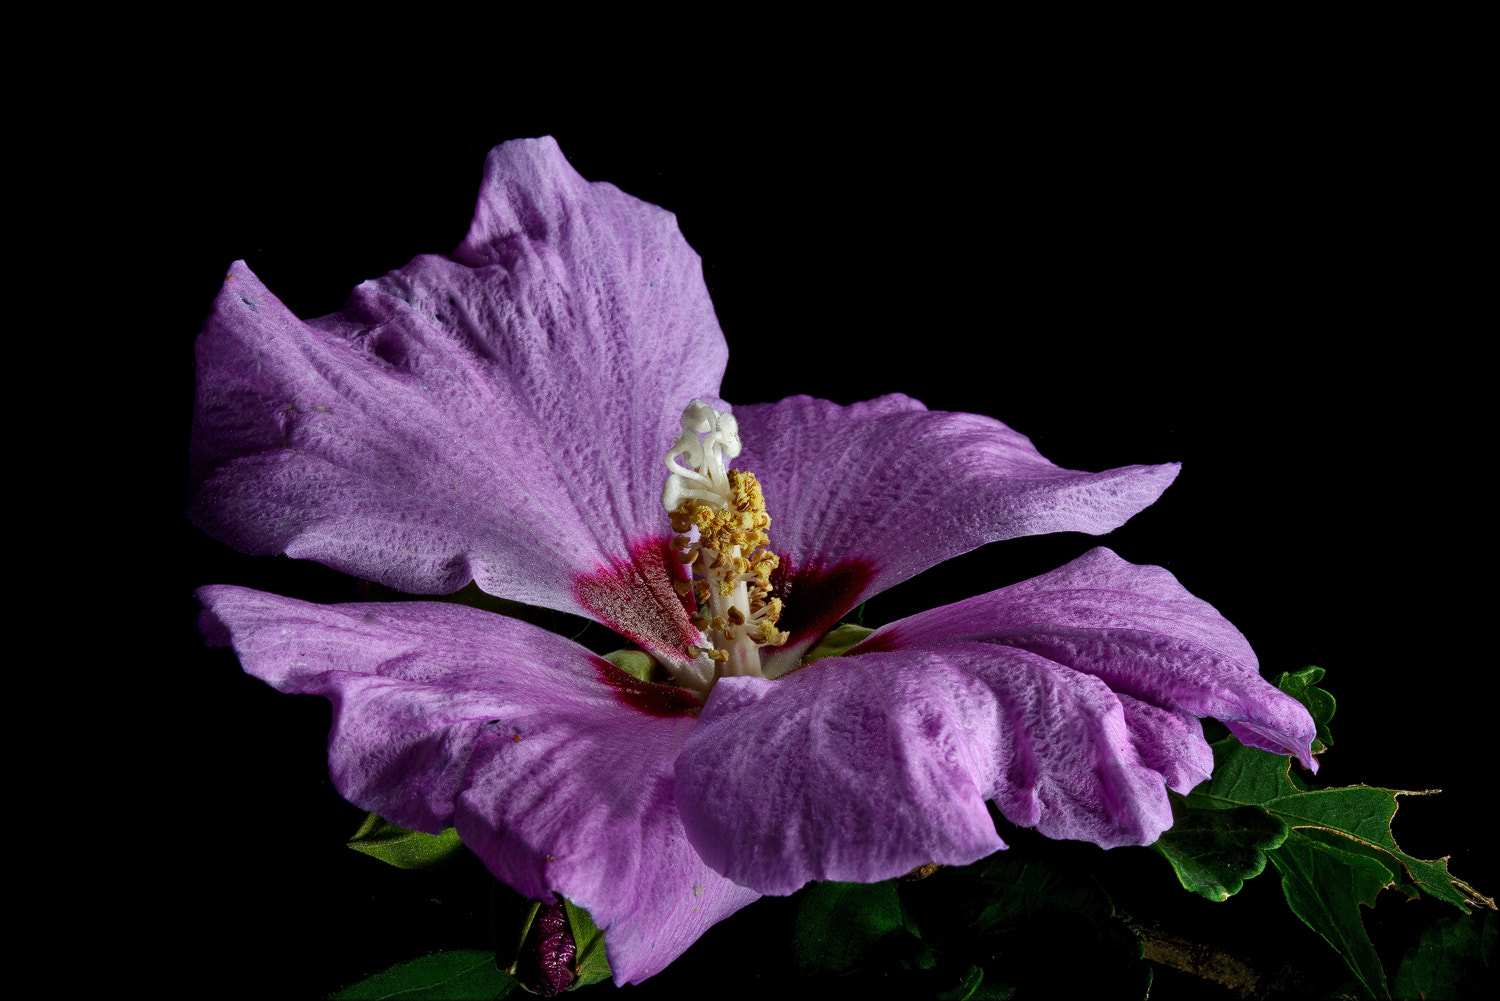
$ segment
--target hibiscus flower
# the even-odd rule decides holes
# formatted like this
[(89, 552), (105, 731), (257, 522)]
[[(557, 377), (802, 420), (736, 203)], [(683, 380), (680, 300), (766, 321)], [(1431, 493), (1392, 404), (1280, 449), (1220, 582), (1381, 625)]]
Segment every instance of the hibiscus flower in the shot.
[(728, 353), (694, 255), (668, 213), (576, 175), (550, 139), (508, 143), (490, 153), (471, 230), (451, 257), (425, 256), (356, 290), (342, 312), (303, 322), (238, 262), (199, 338), (192, 517), (202, 529), (245, 552), (303, 557), (412, 594), (447, 594), (469, 583), (504, 598), (586, 616), (613, 629), (651, 655), (657, 674), (638, 678), (573, 642), (516, 619), (459, 605), (423, 602), (321, 606), (226, 585), (201, 589), (209, 638), (233, 645), (245, 669), (284, 691), (325, 695), (335, 706), (328, 760), (334, 784), (349, 801), (410, 829), (457, 832), (498, 878), (535, 900), (569, 897), (603, 926), (615, 982), (638, 982), (663, 968), (709, 927), (762, 894), (789, 894), (810, 880), (882, 881), (925, 863), (967, 864), (1003, 847), (985, 804), (1047, 835), (1110, 846), (1151, 843), (1172, 821), (1165, 790), (1188, 791), (1213, 765), (1198, 719), (1218, 717), (1246, 744), (1297, 756), (1310, 768), (1313, 724), (1301, 705), (1263, 681), (1244, 637), (1161, 568), (1134, 566), (1100, 548), (1045, 576), (886, 625), (841, 656), (806, 662), (817, 641), (858, 603), (949, 558), (993, 541), (1055, 530), (1105, 534), (1154, 501), (1177, 474), (1173, 464), (1078, 473), (1048, 463), (1024, 436), (985, 416), (932, 412), (903, 395), (843, 406), (806, 397), (733, 408), (717, 396)]

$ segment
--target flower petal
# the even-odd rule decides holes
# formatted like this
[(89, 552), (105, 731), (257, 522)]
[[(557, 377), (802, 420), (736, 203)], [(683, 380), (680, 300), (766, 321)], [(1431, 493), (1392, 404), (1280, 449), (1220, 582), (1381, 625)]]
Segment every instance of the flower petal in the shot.
[(898, 876), (925, 862), (968, 864), (1003, 846), (984, 805), (996, 768), (984, 749), (995, 742), (999, 713), (995, 701), (974, 680), (935, 657), (890, 654), (853, 660), (829, 657), (778, 681), (747, 677), (721, 678), (677, 762), (679, 804), (690, 840), (707, 863), (736, 882), (768, 894), (788, 895), (810, 880), (872, 882)]
[(1005, 588), (910, 617), (880, 628), (849, 653), (881, 649), (922, 648), (964, 640), (1024, 648), (1077, 671), (1100, 677), (1114, 691), (1167, 710), (1220, 719), (1247, 745), (1297, 757), (1305, 767), (1317, 770), (1311, 749), (1316, 727), (1304, 706), (1260, 677), (1257, 658), (1243, 635), (1208, 603), (1192, 595), (1164, 568), (1130, 564), (1106, 548), (1098, 547), (1057, 570)]
[(779, 680), (721, 679), (677, 762), (679, 801), (689, 838), (706, 862), (736, 882), (768, 894), (789, 894), (810, 880), (876, 881), (896, 876), (926, 862), (966, 865), (1003, 846), (984, 804), (992, 798), (1008, 818), (1052, 837), (1090, 840), (1105, 847), (1150, 843), (1172, 822), (1162, 776), (1139, 760), (1121, 703), (1103, 683), (1024, 651), (960, 642), (935, 649), (897, 651), (821, 660)]
[[(607, 929), (608, 956), (616, 983), (636, 983), (663, 969), (712, 926), (759, 896), (712, 871), (688, 843), (675, 801), (675, 781), (671, 765), (689, 726), (647, 728), (584, 722), (542, 711), (529, 718), (519, 744), (499, 728), (481, 737), (468, 785), (458, 799), (458, 834), (511, 886), (533, 898), (556, 890), (587, 909), (597, 924)], [(594, 740), (579, 740), (580, 729), (594, 728)]]
[(1027, 535), (1070, 530), (1103, 535), (1155, 501), (1176, 476), (1179, 465), (1128, 466), (1097, 473), (1064, 470), (1045, 459), (1026, 437), (990, 418), (974, 414), (930, 412), (917, 400), (895, 394), (847, 407), (804, 396), (735, 409), (745, 449), (736, 465), (755, 473), (763, 487), (771, 519), (770, 539), (782, 562), (774, 581), (786, 604), (780, 627), (793, 635), (767, 674), (789, 669), (809, 644), (859, 602), (950, 558), (987, 543)]
[(489, 154), (472, 229), (453, 257), (424, 256), (355, 290), (343, 312), (304, 322), (287, 310), (241, 262), (234, 265), (198, 342), (198, 394), (193, 440), (194, 496), (189, 513), (198, 526), (243, 551), (304, 557), (412, 593), (450, 593), (474, 578), (486, 592), (592, 617), (671, 657), (696, 638), (670, 582), (683, 571), (663, 548), (670, 531), (660, 505), (664, 453), (676, 437), (681, 410), (694, 396), (714, 400), (728, 353), (694, 254), (669, 213), (577, 176), (551, 139), (507, 143)]
[(823, 659), (778, 679), (728, 678), (719, 681), (677, 760), (678, 802), (690, 841), (713, 868), (761, 893), (786, 894), (812, 879), (871, 881), (895, 876), (923, 862), (967, 863), (1000, 846), (983, 804), (992, 799), (1007, 819), (1053, 838), (1082, 839), (1106, 847), (1153, 842), (1172, 822), (1166, 788), (1186, 792), (1209, 774), (1213, 760), (1197, 717), (1210, 714), (1252, 728), (1309, 763), (1314, 724), (1301, 705), (1260, 678), (1249, 646), (1232, 626), (1158, 567), (1135, 567), (1101, 548), (1048, 575), (884, 626), (843, 657)]
[(683, 690), (638, 681), (570, 641), (519, 621), (457, 605), (423, 602), (321, 606), (234, 587), (201, 588), (207, 633), (232, 642), (244, 668), (283, 691), (325, 695), (335, 706), (328, 761), (335, 786), (350, 801), (403, 826), (433, 832), (451, 824), (497, 877), (529, 897), (549, 900), (559, 892), (587, 909), (606, 933), (606, 944), (616, 983), (636, 982), (663, 968), (709, 927), (756, 897), (710, 870), (689, 846), (675, 806), (673, 760), (695, 721), (698, 703)]

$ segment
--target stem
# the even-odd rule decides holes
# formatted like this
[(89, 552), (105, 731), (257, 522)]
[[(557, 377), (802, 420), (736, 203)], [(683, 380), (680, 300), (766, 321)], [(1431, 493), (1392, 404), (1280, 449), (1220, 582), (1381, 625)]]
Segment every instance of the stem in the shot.
[(1218, 947), (1196, 942), (1121, 914), (1143, 942), (1144, 959), (1220, 984), (1243, 998), (1261, 996), (1268, 990), (1278, 986), (1283, 977), (1270, 975)]

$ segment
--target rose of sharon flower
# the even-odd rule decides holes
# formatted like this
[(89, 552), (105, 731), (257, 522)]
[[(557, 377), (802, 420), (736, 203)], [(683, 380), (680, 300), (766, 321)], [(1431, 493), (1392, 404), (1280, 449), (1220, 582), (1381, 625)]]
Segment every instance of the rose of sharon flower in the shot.
[(551, 139), (507, 143), (490, 153), (471, 231), (451, 257), (426, 256), (356, 289), (343, 312), (303, 322), (237, 262), (199, 338), (192, 517), (206, 531), (243, 551), (307, 558), (410, 593), (443, 594), (469, 583), (502, 597), (590, 617), (628, 637), (654, 658), (671, 682), (644, 682), (569, 640), (514, 619), (456, 604), (420, 602), (321, 606), (226, 585), (201, 589), (210, 640), (232, 643), (245, 669), (283, 691), (326, 695), (335, 707), (328, 766), (342, 796), (398, 825), (433, 833), (451, 825), (497, 877), (532, 899), (571, 898), (603, 926), (615, 983), (637, 982), (662, 969), (708, 928), (761, 894), (789, 894), (810, 880), (883, 881), (925, 863), (968, 864), (1002, 847), (985, 802), (1017, 824), (1106, 846), (1151, 843), (1172, 823), (1166, 790), (1188, 791), (1212, 769), (1199, 717), (1218, 717), (1247, 745), (1296, 756), (1310, 768), (1313, 723), (1301, 705), (1265, 682), (1241, 633), (1161, 568), (1135, 566), (1100, 548), (1047, 575), (883, 626), (843, 656), (802, 663), (811, 645), (857, 603), (948, 558), (992, 541), (1048, 531), (1108, 532), (1154, 501), (1177, 473), (1171, 464), (1086, 473), (1054, 467), (1021, 435), (985, 416), (933, 412), (900, 395), (846, 407), (805, 397), (731, 409), (717, 395), (727, 353), (694, 255), (669, 213), (577, 176)]

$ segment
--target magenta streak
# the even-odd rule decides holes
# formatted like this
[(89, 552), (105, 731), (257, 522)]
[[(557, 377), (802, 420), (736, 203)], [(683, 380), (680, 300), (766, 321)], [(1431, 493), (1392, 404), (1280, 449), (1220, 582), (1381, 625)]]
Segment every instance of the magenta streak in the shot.
[(688, 599), (678, 596), (672, 585), (673, 579), (688, 579), (688, 572), (671, 552), (667, 536), (643, 540), (633, 545), (630, 558), (617, 560), (613, 567), (599, 567), (594, 572), (576, 577), (573, 588), (574, 597), (593, 617), (653, 654), (683, 660), (688, 645), (699, 641), (698, 632), (690, 625)]
[(655, 717), (669, 717), (698, 714), (703, 705), (692, 692), (676, 686), (643, 681), (601, 658), (595, 658), (595, 668), (599, 680), (613, 688), (616, 700), (626, 706)]
[(778, 628), (791, 634), (791, 643), (818, 637), (833, 627), (855, 604), (873, 577), (873, 565), (862, 559), (845, 560), (826, 568), (815, 563), (800, 567), (795, 566), (792, 557), (778, 553), (779, 565), (771, 575), (772, 595), (783, 600), (783, 609)]

